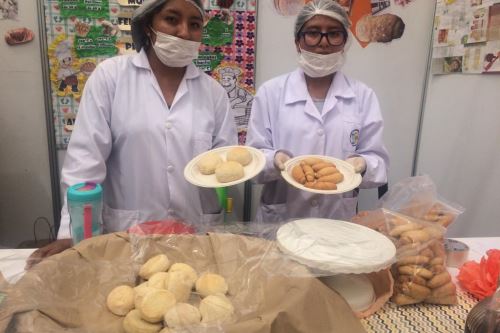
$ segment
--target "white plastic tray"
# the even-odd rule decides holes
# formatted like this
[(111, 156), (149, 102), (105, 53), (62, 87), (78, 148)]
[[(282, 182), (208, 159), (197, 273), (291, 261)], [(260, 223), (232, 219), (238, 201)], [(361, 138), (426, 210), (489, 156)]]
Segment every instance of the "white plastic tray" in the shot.
[(336, 220), (313, 218), (291, 221), (280, 227), (277, 233), (277, 242), (279, 247), (283, 252), (288, 254), (295, 260), (314, 269), (331, 274), (352, 273), (357, 274), (374, 272), (388, 267), (395, 261), (396, 248), (389, 238), (369, 228), (354, 223)]

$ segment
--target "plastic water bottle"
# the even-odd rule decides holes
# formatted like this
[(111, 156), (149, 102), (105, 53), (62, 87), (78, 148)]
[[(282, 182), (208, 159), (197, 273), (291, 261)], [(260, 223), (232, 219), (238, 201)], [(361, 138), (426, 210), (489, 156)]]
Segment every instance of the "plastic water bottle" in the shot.
[(87, 182), (74, 185), (68, 188), (67, 195), (67, 200), (70, 219), (70, 230), (73, 241), (73, 245), (79, 243), (81, 240), (90, 238), (102, 234), (103, 227), (102, 222), (102, 187), (98, 184)]

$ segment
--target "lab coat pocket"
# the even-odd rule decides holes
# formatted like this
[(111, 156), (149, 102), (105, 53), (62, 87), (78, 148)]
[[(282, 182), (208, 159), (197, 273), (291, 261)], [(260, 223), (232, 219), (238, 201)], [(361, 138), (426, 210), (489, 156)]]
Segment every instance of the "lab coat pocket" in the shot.
[(359, 143), (360, 133), (360, 123), (352, 121), (346, 119), (343, 123), (343, 150), (347, 157), (351, 153), (355, 152)]
[(193, 139), (193, 147), (194, 151), (193, 152), (195, 156), (196, 156), (211, 149), (212, 147), (212, 137), (211, 133), (205, 132), (198, 132), (194, 134)]
[(103, 211), (103, 217), (104, 229), (105, 233), (108, 233), (120, 231), (124, 231), (130, 227), (139, 223), (139, 210), (128, 210), (114, 209), (104, 204)]
[(286, 220), (288, 215), (287, 214), (287, 207), (286, 203), (276, 204), (266, 204), (262, 203), (257, 211), (256, 220), (260, 222), (269, 223), (281, 222)]
[(347, 221), (350, 221), (353, 216), (357, 214), (357, 209), (358, 197), (346, 198), (345, 197), (341, 199), (342, 201), (342, 208), (341, 215), (340, 219)]
[(218, 224), (223, 222), (223, 216), (224, 214), (222, 210), (218, 213), (212, 214), (202, 214), (202, 222), (204, 226), (208, 226)]

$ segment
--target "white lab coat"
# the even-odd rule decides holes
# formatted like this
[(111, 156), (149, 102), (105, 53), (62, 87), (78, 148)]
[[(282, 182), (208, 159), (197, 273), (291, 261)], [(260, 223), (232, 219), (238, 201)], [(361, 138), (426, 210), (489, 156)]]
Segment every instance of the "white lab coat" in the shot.
[[(257, 220), (267, 222), (276, 222), (294, 218), (317, 217), (348, 220), (356, 213), (357, 199), (357, 191), (336, 195), (328, 195), (314, 194), (294, 188), (285, 182), (273, 165), (273, 159), (277, 150), (285, 150), (296, 156), (308, 154), (326, 155), (341, 159), (353, 156), (362, 156), (366, 161), (367, 167), (360, 188), (376, 187), (387, 182), (388, 154), (382, 142), (383, 123), (378, 101), (373, 91), (362, 83), (348, 78), (342, 72), (337, 72), (329, 89), (322, 112), (319, 112), (307, 90), (304, 74), (300, 68), (292, 72), (270, 80), (259, 88), (253, 102), (247, 137), (247, 145), (260, 149), (266, 154), (266, 165), (264, 171), (254, 180), (259, 183), (265, 183), (257, 213)], [(359, 132), (359, 142), (355, 137)]]
[[(71, 185), (86, 181), (90, 181), (103, 184), (103, 221), (106, 232), (121, 231), (143, 221), (174, 218), (198, 225), (223, 218), (214, 189), (202, 189), (188, 183), (183, 176), (184, 167), (193, 157), (212, 148), (237, 144), (237, 133), (226, 91), (219, 83), (191, 64), (187, 68), (170, 109), (165, 101), (158, 83), (151, 69), (145, 51), (134, 55), (114, 57), (101, 63), (89, 78), (85, 87), (62, 171), (62, 182), (64, 191)], [(68, 209), (65, 201), (58, 238), (70, 238)]]

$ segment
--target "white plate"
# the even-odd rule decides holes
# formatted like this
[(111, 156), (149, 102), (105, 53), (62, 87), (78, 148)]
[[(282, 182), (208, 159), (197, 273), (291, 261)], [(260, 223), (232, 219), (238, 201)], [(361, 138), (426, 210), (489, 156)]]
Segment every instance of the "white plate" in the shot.
[(336, 275), (319, 278), (321, 281), (330, 288), (336, 290), (348, 303), (353, 311), (360, 312), (367, 310), (376, 300), (376, 294), (372, 283), (366, 274), (338, 274)]
[[(227, 146), (218, 148), (202, 153), (191, 160), (186, 166), (184, 170), (184, 176), (187, 181), (194, 185), (202, 187), (211, 188), (225, 187), (238, 184), (252, 178), (262, 171), (265, 165), (265, 155), (259, 150), (252, 147), (242, 146)], [(209, 153), (216, 153), (226, 162), (226, 155), (229, 150), (236, 147), (242, 147), (248, 150), (252, 155), (252, 162), (245, 166), (244, 167), (244, 177), (231, 182), (222, 183), (217, 180), (215, 174), (209, 175), (205, 175), (200, 172), (197, 166), (199, 160)]]
[(382, 234), (371, 229), (354, 223), (336, 220), (313, 218), (292, 221), (285, 224), (279, 228), (276, 236), (279, 248), (295, 260), (314, 269), (332, 274), (351, 273), (357, 274), (374, 272), (388, 267), (394, 262), (396, 249), (391, 240)]
[[(327, 156), (317, 155), (301, 155), (285, 161), (285, 168), (281, 173), (282, 177), (291, 185), (299, 189), (310, 192), (324, 194), (337, 194), (351, 191), (358, 187), (362, 179), (361, 174), (355, 173), (354, 168), (351, 164), (339, 159)], [(292, 168), (302, 160), (309, 157), (318, 158), (335, 164), (337, 168), (344, 176), (343, 181), (337, 184), (337, 190), (321, 190), (308, 188), (296, 181), (292, 176)]]

